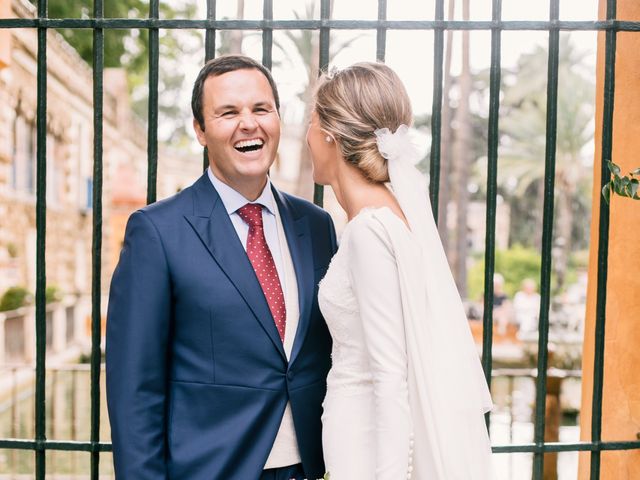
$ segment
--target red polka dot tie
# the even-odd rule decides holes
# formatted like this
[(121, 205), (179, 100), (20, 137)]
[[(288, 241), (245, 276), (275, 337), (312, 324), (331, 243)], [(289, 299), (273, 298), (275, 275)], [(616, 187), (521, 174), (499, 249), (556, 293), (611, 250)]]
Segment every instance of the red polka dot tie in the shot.
[(262, 206), (258, 204), (247, 204), (236, 211), (249, 227), (247, 243), (247, 255), (253, 267), (264, 294), (273, 317), (281, 340), (284, 341), (286, 318), (286, 311), (284, 297), (277, 270), (272, 255), (265, 238), (262, 215)]

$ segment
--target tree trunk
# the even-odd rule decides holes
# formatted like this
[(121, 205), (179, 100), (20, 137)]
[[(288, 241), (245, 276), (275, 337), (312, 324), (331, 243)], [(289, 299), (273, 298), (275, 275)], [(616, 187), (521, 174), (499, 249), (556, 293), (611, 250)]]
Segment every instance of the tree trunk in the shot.
[[(467, 225), (469, 194), (467, 186), (470, 166), (472, 128), (470, 116), (469, 101), (472, 80), (470, 71), (469, 52), (469, 31), (462, 31), (462, 69), (459, 81), (460, 95), (459, 105), (456, 114), (456, 122), (457, 128), (456, 137), (453, 147), (453, 155), (456, 187), (455, 191), (456, 197), (456, 234), (455, 277), (457, 286), (462, 297), (466, 298), (467, 284), (467, 260), (468, 244)], [(469, 0), (463, 0), (463, 20), (467, 21), (469, 17)]]
[[(537, 201), (535, 207), (535, 219), (537, 227), (541, 233), (542, 229), (544, 210), (544, 196), (545, 184), (544, 177), (537, 181), (536, 194)], [(534, 235), (533, 239), (536, 250), (541, 251), (542, 249), (542, 234), (538, 235)]]
[[(309, 149), (305, 139), (306, 133), (303, 128), (303, 136), (300, 147), (299, 158), (299, 171), (296, 189), (296, 195), (313, 202), (314, 183), (312, 173), (312, 163)], [(303, 95), (305, 107), (304, 112), (304, 123), (310, 119), (313, 100), (312, 96), (318, 80), (319, 48), (318, 42), (315, 36), (312, 41), (312, 51), (309, 68), (309, 78)]]
[[(448, 206), (451, 199), (451, 143), (452, 139), (451, 124), (451, 114), (450, 97), (452, 80), (451, 69), (451, 64), (453, 44), (453, 30), (447, 30), (446, 39), (446, 52), (444, 70), (444, 77), (442, 111), (441, 120), (441, 147), (440, 170), (439, 206), (438, 213), (438, 229), (444, 250), (451, 264), (452, 256), (449, 239), (448, 218)], [(453, 20), (454, 14), (455, 0), (450, 0), (448, 10), (448, 20)]]
[[(230, 33), (230, 42), (229, 53), (234, 54), (241, 54), (242, 52), (243, 33), (242, 30), (232, 30)], [(237, 11), (236, 18), (240, 20), (244, 19), (244, 0), (237, 0)]]
[(566, 279), (566, 274), (571, 247), (571, 236), (573, 221), (573, 213), (571, 204), (575, 188), (570, 182), (563, 179), (561, 172), (558, 179), (558, 187), (560, 187), (556, 199), (556, 215), (555, 228), (556, 232), (554, 246), (557, 250), (557, 254), (554, 259), (557, 280), (556, 291), (560, 292), (564, 286)]

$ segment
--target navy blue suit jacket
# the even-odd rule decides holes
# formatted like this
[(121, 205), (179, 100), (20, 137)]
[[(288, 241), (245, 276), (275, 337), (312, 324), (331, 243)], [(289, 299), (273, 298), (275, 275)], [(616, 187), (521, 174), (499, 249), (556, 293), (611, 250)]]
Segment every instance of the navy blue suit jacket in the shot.
[(336, 249), (335, 230), (328, 214), (310, 203), (274, 190), (296, 274), (299, 293), (300, 318), (289, 363), (256, 275), (220, 198), (205, 173), (195, 184), (170, 198), (133, 213), (127, 225), (124, 245), (111, 285), (107, 324), (106, 355), (107, 401), (112, 434), (116, 478), (128, 480), (253, 480), (259, 478), (278, 430), (286, 404), (290, 401), (303, 467), (308, 478), (318, 478), (325, 474), (321, 446), (321, 405), (326, 391), (326, 375), (330, 366), (331, 339), (317, 305), (317, 287)]

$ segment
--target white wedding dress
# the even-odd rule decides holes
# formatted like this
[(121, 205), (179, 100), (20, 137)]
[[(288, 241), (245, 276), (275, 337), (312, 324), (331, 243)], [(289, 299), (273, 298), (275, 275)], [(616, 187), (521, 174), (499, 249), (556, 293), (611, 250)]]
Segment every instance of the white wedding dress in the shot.
[(402, 124), (394, 134), (387, 129), (375, 130), (379, 152), (387, 159), (391, 188), (408, 222), (408, 226), (388, 208), (365, 208), (345, 227), (339, 248), (319, 288), (318, 301), (333, 339), (332, 366), (327, 379), (327, 392), (323, 407), (323, 446), (326, 466), (332, 480), (493, 480), (491, 469), (491, 450), (484, 415), (493, 405), (465, 313), (442, 247), (432, 213), (424, 176), (414, 166), (418, 157), (409, 139), (407, 127)]
[(394, 256), (386, 231), (391, 230), (410, 241), (408, 230), (399, 218), (386, 208), (377, 210), (368, 209), (362, 212), (347, 225), (342, 236), (340, 247), (320, 285), (318, 297), (319, 304), (333, 339), (332, 366), (327, 379), (327, 393), (323, 407), (323, 446), (325, 461), (331, 480), (354, 479), (362, 480), (383, 478), (394, 479), (406, 478), (412, 469), (412, 428), (409, 407), (406, 364), (407, 360), (400, 293)]
[[(463, 414), (449, 425), (444, 425), (444, 435), (440, 435), (437, 417), (448, 423), (446, 414), (422, 405), (407, 343), (407, 334), (414, 336), (405, 324), (405, 315), (411, 315), (410, 297), (420, 290), (420, 285), (409, 285), (402, 279), (420, 277), (421, 251), (416, 240), (403, 221), (387, 208), (363, 210), (345, 227), (339, 249), (319, 287), (318, 302), (333, 338), (332, 366), (327, 379), (327, 393), (323, 406), (323, 445), (326, 467), (331, 480), (396, 480), (400, 479), (437, 480), (489, 480), (489, 445), (481, 410), (475, 412), (475, 421), (467, 422)], [(427, 372), (427, 376), (447, 377), (448, 371)], [(440, 396), (428, 399), (443, 406)], [(421, 386), (433, 384), (427, 377)], [(459, 394), (453, 385), (449, 394)]]

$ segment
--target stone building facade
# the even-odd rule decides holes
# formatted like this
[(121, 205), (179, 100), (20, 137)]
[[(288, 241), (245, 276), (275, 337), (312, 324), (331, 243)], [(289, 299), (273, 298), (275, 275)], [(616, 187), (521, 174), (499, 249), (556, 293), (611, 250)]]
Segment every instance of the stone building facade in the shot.
[[(93, 85), (91, 68), (56, 31), (49, 29), (47, 41), (47, 137), (46, 146), (47, 168), (46, 269), (47, 285), (57, 287), (64, 308), (72, 306), (77, 310), (67, 324), (78, 323), (74, 341), (86, 337), (91, 286), (92, 206), (93, 184)], [(0, 297), (10, 286), (21, 286), (35, 292), (36, 230), (36, 149), (37, 79), (37, 30), (26, 29), (0, 29)], [(118, 258), (126, 221), (131, 212), (145, 204), (147, 160), (146, 127), (131, 111), (125, 72), (121, 69), (104, 69), (102, 276), (102, 293), (107, 294), (110, 278)], [(168, 158), (161, 146), (159, 163), (171, 165), (184, 161), (182, 168), (159, 168), (158, 197), (162, 198), (191, 183), (201, 171), (202, 158)], [(37, 12), (27, 0), (0, 0), (0, 16), (32, 18)], [(0, 344), (0, 364), (3, 351), (11, 344), (6, 331), (0, 327)], [(25, 326), (21, 334), (28, 337), (32, 327)], [(67, 338), (65, 334), (52, 332), (53, 338)], [(58, 349), (64, 348), (65, 341), (58, 341)], [(107, 306), (103, 301), (103, 316)]]

